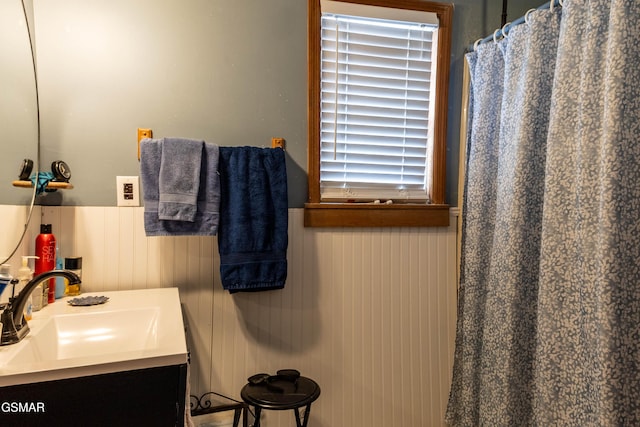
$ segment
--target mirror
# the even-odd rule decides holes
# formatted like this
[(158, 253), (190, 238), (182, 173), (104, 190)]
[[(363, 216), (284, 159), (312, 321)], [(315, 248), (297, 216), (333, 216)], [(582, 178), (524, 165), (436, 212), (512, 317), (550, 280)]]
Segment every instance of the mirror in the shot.
[[(37, 113), (35, 81), (26, 20), (20, 0), (0, 2), (0, 94), (0, 133), (2, 166), (0, 174), (2, 180), (3, 190), (0, 194), (0, 204), (25, 205), (30, 203), (31, 196), (30, 191), (11, 186), (11, 182), (17, 179), (20, 165), (26, 157), (35, 161), (37, 156)], [(29, 6), (25, 0), (25, 5), (29, 11)]]
[[(37, 163), (39, 148), (37, 94), (29, 32), (33, 35), (33, 0), (12, 0), (0, 2), (0, 94), (0, 156), (2, 163), (0, 170), (0, 182), (3, 189), (0, 193), (0, 205), (33, 205), (35, 191), (12, 186), (12, 181), (17, 180), (24, 159), (28, 158)], [(9, 257), (12, 251), (20, 245), (21, 237), (30, 217), (28, 213), (21, 225), (8, 220), (10, 229), (3, 233), (0, 243), (0, 257)], [(2, 258), (0, 262), (6, 262)]]

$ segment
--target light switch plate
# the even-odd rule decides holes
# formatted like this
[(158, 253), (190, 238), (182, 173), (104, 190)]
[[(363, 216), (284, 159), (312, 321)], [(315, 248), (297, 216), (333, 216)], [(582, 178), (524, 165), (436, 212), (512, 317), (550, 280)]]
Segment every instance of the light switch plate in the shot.
[(135, 207), (140, 206), (139, 177), (137, 176), (117, 176), (117, 206), (133, 206)]

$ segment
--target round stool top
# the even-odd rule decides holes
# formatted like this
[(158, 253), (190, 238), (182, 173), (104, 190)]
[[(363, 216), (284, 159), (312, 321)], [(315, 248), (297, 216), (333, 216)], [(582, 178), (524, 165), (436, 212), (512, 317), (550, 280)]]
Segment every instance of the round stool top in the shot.
[(314, 380), (301, 376), (295, 380), (282, 378), (276, 375), (270, 378), (269, 383), (253, 384), (248, 383), (241, 389), (241, 397), (246, 403), (266, 409), (275, 410), (285, 410), (298, 408), (311, 403), (319, 397), (320, 393), (320, 387)]

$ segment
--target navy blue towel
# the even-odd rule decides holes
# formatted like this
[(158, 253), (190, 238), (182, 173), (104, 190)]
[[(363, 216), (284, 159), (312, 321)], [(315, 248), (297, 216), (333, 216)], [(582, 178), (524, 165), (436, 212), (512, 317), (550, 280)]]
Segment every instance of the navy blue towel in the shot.
[(269, 290), (283, 288), (287, 275), (287, 263), (286, 254), (288, 243), (288, 201), (285, 153), (280, 149), (249, 147), (219, 147), (220, 194), (220, 212), (218, 234), (218, 245), (221, 263), (220, 269), (223, 288), (231, 292)]

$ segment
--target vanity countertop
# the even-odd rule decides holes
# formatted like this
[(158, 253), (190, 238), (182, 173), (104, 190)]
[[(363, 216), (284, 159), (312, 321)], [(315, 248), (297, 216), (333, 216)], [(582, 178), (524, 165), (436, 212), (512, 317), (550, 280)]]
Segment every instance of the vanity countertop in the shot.
[[(20, 343), (0, 347), (0, 387), (23, 384), (173, 365), (186, 364), (188, 359), (183, 318), (177, 288), (147, 289), (87, 293), (77, 297), (64, 297), (35, 313), (29, 322), (30, 332)], [(106, 303), (87, 306), (72, 306), (68, 302), (74, 298), (82, 298), (89, 296), (109, 297)]]

